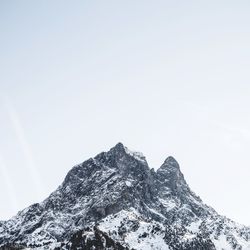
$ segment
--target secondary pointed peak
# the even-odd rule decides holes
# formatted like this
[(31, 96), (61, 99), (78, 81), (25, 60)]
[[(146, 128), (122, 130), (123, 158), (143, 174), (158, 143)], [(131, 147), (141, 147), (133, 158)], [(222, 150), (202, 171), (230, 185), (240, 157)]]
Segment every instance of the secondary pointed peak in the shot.
[(179, 164), (176, 159), (172, 156), (168, 156), (164, 162), (163, 166), (164, 165), (175, 167), (178, 167), (179, 169)]
[(179, 173), (181, 172), (180, 169), (179, 163), (177, 161), (173, 156), (168, 156), (164, 162), (157, 171), (158, 172), (163, 172), (161, 171), (168, 173)]

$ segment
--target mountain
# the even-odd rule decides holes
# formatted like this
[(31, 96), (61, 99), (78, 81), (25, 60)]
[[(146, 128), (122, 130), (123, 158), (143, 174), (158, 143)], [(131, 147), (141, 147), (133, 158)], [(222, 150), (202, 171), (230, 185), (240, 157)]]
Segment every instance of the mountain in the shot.
[(212, 208), (203, 203), (201, 199), (191, 190), (185, 180), (178, 163), (172, 156), (168, 157), (157, 171), (150, 169), (144, 156), (140, 153), (131, 151), (122, 144), (119, 143), (107, 152), (103, 152), (74, 167), (69, 171), (61, 185), (43, 202), (34, 204), (20, 212), (9, 220), (0, 222), (0, 249), (100, 249), (113, 249), (123, 250), (127, 249), (146, 250), (150, 249), (167, 250), (210, 250), (235, 249), (239, 250), (250, 249), (250, 228), (240, 225), (225, 217), (220, 215)]

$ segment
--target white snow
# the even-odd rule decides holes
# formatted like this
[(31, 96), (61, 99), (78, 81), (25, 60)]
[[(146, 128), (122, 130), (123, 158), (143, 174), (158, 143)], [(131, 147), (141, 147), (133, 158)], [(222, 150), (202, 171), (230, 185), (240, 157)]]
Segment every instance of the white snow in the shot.
[(226, 239), (226, 236), (224, 235), (220, 235), (218, 238), (218, 240), (213, 240), (213, 242), (217, 250), (229, 250), (233, 249), (231, 245), (230, 245)]
[(127, 154), (132, 156), (136, 159), (143, 162), (146, 162), (145, 157), (141, 152), (131, 150), (126, 147), (124, 147), (125, 149), (125, 151)]
[(164, 219), (166, 219), (163, 215), (154, 209), (151, 208), (146, 205), (145, 205), (148, 209), (149, 210), (153, 213), (156, 214)]
[(131, 187), (132, 185), (133, 184), (129, 181), (125, 181), (126, 186)]
[(202, 221), (200, 220), (193, 222), (186, 228), (193, 233), (198, 233), (199, 231), (199, 227)]
[(174, 200), (168, 199), (169, 200), (162, 199), (160, 198), (159, 200), (162, 204), (167, 210), (168, 211), (169, 211), (177, 206), (176, 202)]
[(196, 236), (196, 234), (193, 234), (189, 232), (187, 232), (184, 236), (185, 241), (186, 240), (189, 240), (195, 238)]
[[(109, 233), (110, 237), (114, 238), (116, 240), (122, 240), (117, 232), (120, 227), (126, 227), (126, 231), (123, 240), (128, 248), (133, 248), (139, 250), (168, 250), (169, 248), (163, 238), (164, 230), (164, 226), (161, 224), (153, 222), (146, 222), (140, 215), (140, 214), (133, 209), (129, 211), (123, 210), (115, 215), (111, 215), (107, 217), (100, 223), (99, 228), (103, 231)], [(131, 230), (131, 222), (138, 223), (138, 228), (135, 230)], [(161, 229), (160, 231), (153, 234), (152, 233), (154, 226), (160, 227)], [(146, 236), (142, 237), (146, 232)]]

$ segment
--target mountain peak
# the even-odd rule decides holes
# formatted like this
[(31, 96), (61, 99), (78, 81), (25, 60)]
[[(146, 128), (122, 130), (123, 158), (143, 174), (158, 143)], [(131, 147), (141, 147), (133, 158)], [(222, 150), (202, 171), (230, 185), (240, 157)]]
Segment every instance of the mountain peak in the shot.
[(71, 249), (144, 249), (161, 250), (168, 249), (172, 250), (179, 249), (185, 250), (196, 249), (218, 250), (225, 249), (231, 250), (236, 249), (249, 249), (250, 240), (250, 229), (239, 225), (219, 215), (211, 208), (204, 204), (200, 198), (193, 193), (186, 182), (177, 161), (170, 155), (156, 172), (150, 170), (144, 156), (140, 153), (129, 149), (119, 142), (107, 152), (103, 152), (72, 168), (67, 175), (64, 182), (49, 197), (39, 204), (35, 204), (24, 210), (8, 221), (0, 223), (0, 249), (22, 249), (26, 247), (30, 249)]
[(139, 161), (145, 162), (146, 164), (146, 159), (144, 155), (140, 152), (133, 150), (130, 149), (123, 144), (124, 143), (118, 142), (114, 147), (110, 149), (110, 152), (113, 152), (120, 155), (121, 154), (125, 154), (130, 156), (134, 158)]
[(124, 150), (125, 148), (124, 144), (120, 142), (119, 142), (112, 148), (119, 150)]

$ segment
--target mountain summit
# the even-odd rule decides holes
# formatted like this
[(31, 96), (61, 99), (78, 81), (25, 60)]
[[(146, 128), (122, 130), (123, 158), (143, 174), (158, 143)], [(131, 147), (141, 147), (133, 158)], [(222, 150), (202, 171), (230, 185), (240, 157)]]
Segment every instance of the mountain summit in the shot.
[(157, 171), (150, 169), (145, 157), (141, 153), (130, 150), (121, 143), (119, 143), (107, 152), (103, 152), (74, 167), (69, 171), (61, 185), (43, 202), (34, 204), (20, 212), (14, 217), (7, 221), (0, 221), (0, 249), (100, 249), (125, 249), (192, 250), (235, 249), (239, 250), (250, 249), (250, 228), (240, 225), (225, 217), (220, 215), (212, 208), (206, 205), (202, 201), (189, 187), (180, 169), (178, 162), (171, 156), (167, 158)]

